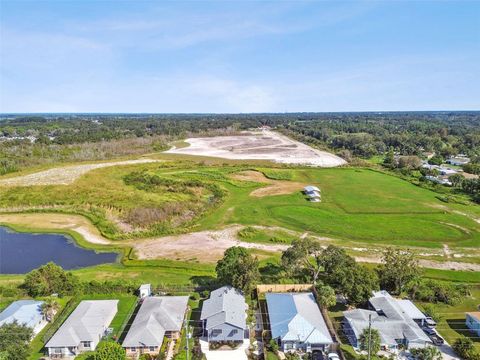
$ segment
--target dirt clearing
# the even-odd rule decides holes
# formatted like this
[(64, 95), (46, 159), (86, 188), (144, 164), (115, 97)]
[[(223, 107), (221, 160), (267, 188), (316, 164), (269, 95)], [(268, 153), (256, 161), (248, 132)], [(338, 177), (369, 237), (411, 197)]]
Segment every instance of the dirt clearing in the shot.
[(277, 180), (268, 179), (263, 173), (256, 171), (242, 171), (231, 176), (236, 180), (245, 181), (251, 181), (260, 183), (269, 184), (269, 185), (255, 190), (250, 193), (251, 196), (260, 197), (276, 195), (280, 195), (289, 194), (302, 190), (306, 184), (301, 183), (297, 182)]
[(307, 165), (322, 167), (334, 167), (346, 164), (345, 160), (333, 154), (327, 152), (314, 149), (309, 146), (272, 131), (265, 130), (260, 132), (247, 132), (242, 136), (222, 136), (199, 138), (190, 138), (185, 140), (191, 146), (183, 148), (172, 148), (165, 153), (171, 153), (215, 157), (238, 160), (269, 160), (280, 163)]
[(140, 159), (136, 160), (132, 160), (100, 163), (75, 165), (54, 168), (26, 175), (4, 179), (0, 179), (0, 186), (23, 186), (46, 185), (69, 185), (83, 175), (92, 170), (107, 167), (123, 165), (128, 165), (156, 162), (162, 160), (146, 159)]

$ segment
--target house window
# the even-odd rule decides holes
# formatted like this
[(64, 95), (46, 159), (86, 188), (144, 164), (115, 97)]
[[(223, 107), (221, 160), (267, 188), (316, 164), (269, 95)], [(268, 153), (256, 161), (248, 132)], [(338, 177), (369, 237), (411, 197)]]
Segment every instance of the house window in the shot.
[(86, 348), (90, 348), (91, 346), (91, 342), (89, 341), (81, 341), (81, 343), (82, 347)]
[(222, 330), (220, 329), (214, 329), (212, 332), (212, 336), (217, 336), (222, 334)]
[(54, 353), (57, 354), (61, 354), (62, 352), (62, 348), (54, 348)]
[(150, 352), (154, 352), (156, 349), (156, 347), (150, 346), (149, 349)]
[(136, 348), (135, 347), (131, 347), (130, 350), (132, 352), (136, 352)]

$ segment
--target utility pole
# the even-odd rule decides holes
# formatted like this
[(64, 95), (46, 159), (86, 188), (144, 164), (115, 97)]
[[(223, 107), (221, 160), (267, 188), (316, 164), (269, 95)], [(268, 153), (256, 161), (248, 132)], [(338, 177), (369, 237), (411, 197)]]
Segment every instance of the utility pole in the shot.
[(189, 360), (189, 329), (187, 317), (186, 316), (184, 321), (185, 329), (186, 345), (185, 349), (186, 351), (186, 360)]
[[(370, 360), (371, 358), (371, 313), (369, 316), (368, 339), (368, 358), (366, 359)], [(186, 359), (188, 360), (188, 358)]]

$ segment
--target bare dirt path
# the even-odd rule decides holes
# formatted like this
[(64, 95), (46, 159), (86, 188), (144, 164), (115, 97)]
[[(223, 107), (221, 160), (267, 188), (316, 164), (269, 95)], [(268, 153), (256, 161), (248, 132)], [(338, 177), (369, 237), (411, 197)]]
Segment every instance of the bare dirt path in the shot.
[(278, 195), (290, 194), (299, 191), (301, 191), (306, 184), (297, 182), (280, 180), (275, 180), (269, 179), (262, 173), (258, 171), (253, 171), (249, 170), (233, 174), (231, 177), (237, 180), (244, 181), (250, 181), (267, 184), (269, 185), (267, 186), (256, 189), (250, 193), (250, 196), (259, 197)]
[(37, 213), (30, 213), (28, 214), (0, 214), (0, 223), (11, 224), (34, 229), (57, 230), (72, 230), (83, 236), (86, 241), (95, 244), (108, 245), (112, 242), (104, 238), (92, 223), (82, 216), (78, 215), (57, 214)]
[(139, 159), (135, 160), (131, 160), (111, 162), (98, 163), (74, 165), (54, 168), (26, 175), (4, 179), (0, 179), (0, 186), (22, 186), (45, 185), (67, 185), (71, 184), (80, 177), (90, 171), (101, 168), (115, 166), (148, 163), (161, 161), (162, 160), (148, 159)]
[(185, 140), (191, 146), (182, 148), (173, 148), (165, 152), (170, 153), (217, 157), (227, 159), (250, 160), (269, 160), (280, 163), (308, 165), (322, 167), (332, 167), (344, 165), (346, 161), (339, 157), (333, 154), (315, 149), (307, 145), (275, 132), (267, 130), (255, 132), (245, 132), (245, 134), (240, 136), (222, 136), (198, 138), (190, 138)]

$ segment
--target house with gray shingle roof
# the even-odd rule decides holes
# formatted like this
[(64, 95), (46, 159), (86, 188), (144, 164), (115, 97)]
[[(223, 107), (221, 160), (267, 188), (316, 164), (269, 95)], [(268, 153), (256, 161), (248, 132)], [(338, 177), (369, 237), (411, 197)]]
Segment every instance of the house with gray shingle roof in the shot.
[(45, 346), (49, 356), (53, 358), (70, 357), (76, 356), (80, 353), (94, 350), (104, 335), (109, 325), (117, 313), (118, 300), (83, 300), (79, 304), (48, 342)]
[(373, 297), (369, 299), (369, 303), (372, 310), (356, 309), (344, 312), (343, 330), (353, 347), (359, 347), (359, 340), (362, 333), (369, 326), (369, 318), (371, 318), (371, 326), (379, 332), (382, 347), (391, 351), (396, 351), (400, 345), (410, 348), (422, 348), (431, 344), (431, 341), (417, 323), (423, 319), (420, 314), (421, 312), (412, 304), (407, 304), (405, 301), (393, 298), (387, 291), (380, 291), (374, 293)]
[(167, 337), (175, 339), (179, 338), (188, 304), (188, 296), (160, 296), (145, 298), (121, 346), (126, 349), (127, 356), (135, 357), (144, 354), (154, 355), (158, 354), (162, 345), (164, 337)]
[(284, 352), (299, 350), (310, 352), (314, 350), (326, 350), (333, 342), (322, 314), (312, 293), (265, 293), (272, 338), (278, 342)]
[(18, 324), (22, 324), (33, 329), (34, 335), (38, 334), (42, 329), (46, 326), (47, 322), (42, 312), (42, 307), (43, 301), (27, 300), (18, 300), (10, 304), (5, 310), (0, 313), (0, 325), (12, 323), (16, 321)]
[(204, 332), (204, 336), (206, 336), (209, 342), (214, 341), (242, 341), (248, 337), (248, 329), (246, 323), (246, 311), (248, 307), (241, 291), (230, 286), (225, 286), (211, 292), (209, 299), (204, 301), (200, 318), (202, 321)]

